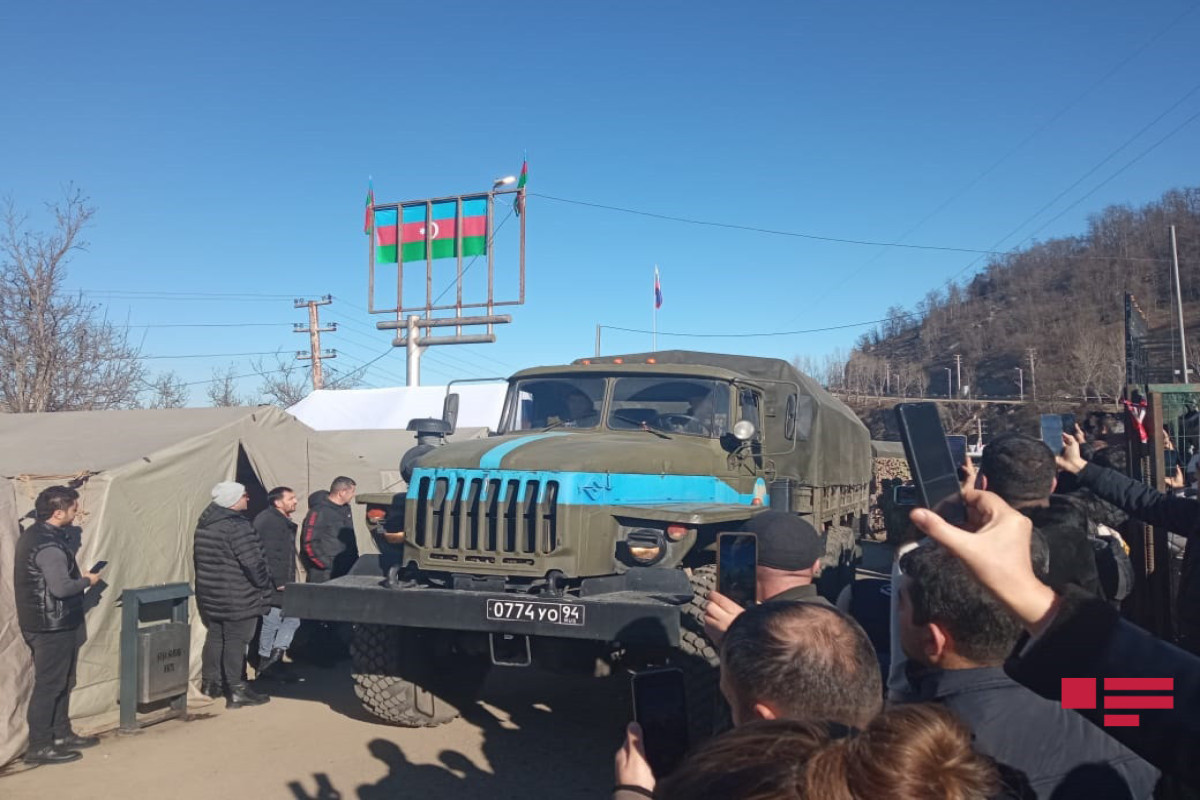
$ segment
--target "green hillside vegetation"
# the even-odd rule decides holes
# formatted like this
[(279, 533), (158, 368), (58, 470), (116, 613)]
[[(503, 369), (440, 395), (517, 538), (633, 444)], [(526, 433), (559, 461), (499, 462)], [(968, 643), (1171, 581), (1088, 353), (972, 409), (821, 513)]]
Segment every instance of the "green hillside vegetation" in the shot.
[(887, 321), (861, 337), (847, 357), (829, 357), (821, 368), (801, 358), (798, 365), (824, 379), (832, 387), (863, 396), (947, 396), (947, 368), (955, 369), (955, 354), (962, 355), (962, 387), (954, 384), (954, 396), (1017, 397), (1019, 366), (1023, 371), (1026, 397), (1033, 395), (1029, 350), (1033, 349), (1038, 398), (1084, 402), (1119, 398), (1125, 380), (1123, 339), (1124, 293), (1131, 292), (1147, 318), (1151, 333), (1152, 381), (1170, 382), (1180, 363), (1175, 322), (1169, 226), (1176, 225), (1190, 368), (1200, 366), (1200, 187), (1169, 190), (1159, 200), (1138, 208), (1114, 205), (1089, 218), (1087, 232), (1076, 237), (1049, 240), (993, 260), (966, 281), (931, 290), (915, 309), (890, 308)]

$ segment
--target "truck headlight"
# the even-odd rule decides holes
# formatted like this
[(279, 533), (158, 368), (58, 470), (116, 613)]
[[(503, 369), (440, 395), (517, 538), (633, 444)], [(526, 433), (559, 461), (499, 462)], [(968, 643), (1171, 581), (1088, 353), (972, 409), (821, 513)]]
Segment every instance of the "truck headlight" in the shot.
[(630, 558), (639, 565), (651, 565), (661, 560), (665, 554), (666, 547), (660, 531), (652, 529), (643, 528), (631, 531), (626, 537), (625, 542)]

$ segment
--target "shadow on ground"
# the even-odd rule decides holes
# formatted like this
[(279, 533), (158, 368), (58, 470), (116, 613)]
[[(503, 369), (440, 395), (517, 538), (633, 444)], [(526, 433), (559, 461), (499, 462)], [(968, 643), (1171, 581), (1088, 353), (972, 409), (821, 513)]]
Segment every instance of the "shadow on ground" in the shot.
[[(481, 702), (471, 707), (458, 725), (469, 724), (482, 733), (482, 758), (472, 758), (450, 747), (437, 753), (437, 763), (418, 764), (411, 761), (397, 742), (399, 730), (379, 722), (379, 736), (367, 745), (371, 754), (387, 766), (387, 774), (375, 783), (335, 786), (326, 772), (315, 772), (286, 784), (294, 800), (379, 800), (403, 797), (447, 797), (498, 800), (548, 795), (560, 800), (607, 797), (611, 790), (613, 757), (630, 710), (626, 681), (619, 677), (605, 680), (549, 674), (532, 669), (494, 668), (488, 679)], [(372, 719), (358, 707), (347, 663), (330, 670), (304, 669), (308, 682), (275, 689), (274, 694), (326, 703), (331, 709), (362, 719)], [(419, 736), (429, 732), (409, 731), (405, 736)]]

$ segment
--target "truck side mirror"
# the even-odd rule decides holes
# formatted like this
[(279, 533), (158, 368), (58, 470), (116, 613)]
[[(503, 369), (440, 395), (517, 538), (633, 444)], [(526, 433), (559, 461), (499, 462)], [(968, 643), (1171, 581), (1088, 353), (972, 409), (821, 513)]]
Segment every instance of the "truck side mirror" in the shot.
[(448, 393), (444, 399), (442, 419), (449, 427), (448, 434), (453, 434), (456, 429), (460, 398), (459, 393)]

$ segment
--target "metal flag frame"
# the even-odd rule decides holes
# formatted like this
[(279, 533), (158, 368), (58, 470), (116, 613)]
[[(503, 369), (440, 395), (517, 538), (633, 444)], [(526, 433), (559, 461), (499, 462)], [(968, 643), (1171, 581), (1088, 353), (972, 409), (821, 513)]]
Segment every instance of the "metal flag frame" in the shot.
[[(493, 325), (511, 323), (511, 315), (494, 313), (497, 307), (524, 305), (525, 299), (525, 247), (527, 208), (525, 187), (425, 199), (372, 204), (368, 250), (369, 268), (368, 311), (372, 314), (395, 314), (395, 319), (376, 322), (376, 329), (399, 331), (392, 342), (393, 346), (407, 348), (409, 352), (408, 385), (418, 385), (420, 352), (427, 346), (457, 344), (493, 343), (496, 339)], [(511, 196), (521, 211), (515, 211), (519, 224), (518, 294), (516, 298), (499, 298), (495, 291), (496, 270), (494, 250), (496, 197)], [(434, 258), (430, 231), (434, 225), (433, 214), (434, 204), (455, 202), (455, 257), (457, 261), (454, 304), (437, 305), (433, 284), (433, 266)], [(463, 203), (482, 199), (486, 200), (486, 234), (487, 284), (486, 299), (464, 303), (464, 273), (475, 263), (476, 255), (464, 267), (463, 244)], [(405, 264), (402, 251), (403, 209), (425, 206), (425, 296), (423, 305), (404, 306)], [(375, 304), (377, 277), (376, 245), (377, 235), (376, 219), (378, 211), (394, 209), (397, 215), (396, 302), (391, 308), (377, 308)], [(418, 335), (420, 329), (455, 327), (454, 335), (438, 336)], [(486, 326), (486, 334), (463, 334), (463, 327)], [(468, 316), (463, 313), (468, 309), (482, 309), (484, 313)], [(452, 311), (453, 315), (435, 316), (435, 312)]]

